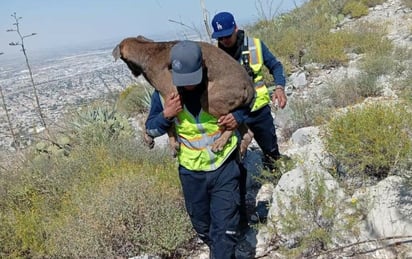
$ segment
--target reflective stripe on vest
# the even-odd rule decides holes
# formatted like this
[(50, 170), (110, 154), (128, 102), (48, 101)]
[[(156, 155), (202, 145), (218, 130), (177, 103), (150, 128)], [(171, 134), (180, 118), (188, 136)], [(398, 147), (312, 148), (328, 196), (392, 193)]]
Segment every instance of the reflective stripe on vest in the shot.
[[(249, 64), (254, 74), (254, 79), (256, 94), (256, 98), (253, 106), (251, 110), (252, 112), (260, 109), (270, 103), (270, 97), (269, 92), (266, 86), (263, 81), (263, 75), (262, 68), (264, 64), (262, 51), (261, 46), (261, 41), (257, 38), (250, 38), (245, 36), (245, 41), (248, 42), (244, 45), (249, 47), (241, 53), (249, 55)], [(241, 63), (243, 63), (242, 60), (241, 58)]]
[(215, 153), (211, 149), (211, 145), (220, 137), (222, 132), (217, 124), (217, 119), (213, 116), (201, 110), (198, 116), (195, 117), (185, 108), (178, 114), (174, 121), (178, 140), (180, 147), (177, 156), (179, 164), (190, 170), (197, 171), (211, 171), (219, 168), (236, 148), (238, 139), (234, 132), (224, 147), (223, 150)]

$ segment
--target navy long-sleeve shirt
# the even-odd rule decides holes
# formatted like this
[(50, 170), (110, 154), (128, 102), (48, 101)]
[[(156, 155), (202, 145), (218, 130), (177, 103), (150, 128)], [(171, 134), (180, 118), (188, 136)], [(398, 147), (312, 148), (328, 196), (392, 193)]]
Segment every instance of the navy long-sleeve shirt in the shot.
[(155, 90), (151, 97), (151, 104), (149, 114), (145, 124), (147, 134), (152, 137), (157, 137), (162, 135), (166, 133), (171, 126), (172, 124), (172, 120), (169, 120), (164, 117), (162, 111), (163, 113), (163, 105), (161, 101), (159, 92)]
[[(145, 124), (146, 128), (146, 132), (149, 136), (153, 137), (157, 137), (162, 135), (166, 133), (171, 126), (174, 121), (166, 119), (163, 115), (163, 106), (160, 95), (158, 91), (154, 91), (151, 98), (151, 105), (148, 117)], [(192, 91), (181, 90), (180, 93), (184, 107), (193, 115), (196, 117), (199, 113), (201, 109), (200, 98), (204, 90), (199, 86), (199, 88)], [(238, 124), (243, 123), (247, 117), (250, 107), (242, 107), (233, 111), (232, 113), (236, 120)]]
[(284, 87), (286, 84), (286, 79), (285, 79), (283, 66), (280, 61), (276, 59), (276, 58), (270, 51), (266, 45), (261, 41), (262, 54), (263, 56), (264, 64), (268, 69), (272, 75), (275, 81), (275, 85), (280, 85)]

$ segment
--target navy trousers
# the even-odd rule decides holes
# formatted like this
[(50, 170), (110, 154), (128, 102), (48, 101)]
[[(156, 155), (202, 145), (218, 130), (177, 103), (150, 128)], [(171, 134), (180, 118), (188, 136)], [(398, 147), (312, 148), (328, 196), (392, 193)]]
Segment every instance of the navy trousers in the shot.
[(179, 175), (184, 195), (186, 208), (191, 220), (193, 226), (198, 235), (210, 248), (210, 258), (221, 259), (230, 259), (235, 258), (235, 250), (239, 227), (239, 217), (240, 195), (239, 186), (240, 170), (233, 154), (224, 164), (214, 171), (191, 171), (179, 165)]
[(250, 113), (247, 118), (245, 122), (254, 134), (254, 138), (264, 154), (263, 165), (271, 169), (272, 160), (276, 160), (280, 158), (280, 154), (278, 145), (277, 140), (276, 132), (274, 124), (274, 120), (272, 116), (270, 106), (266, 104), (266, 106), (256, 111)]

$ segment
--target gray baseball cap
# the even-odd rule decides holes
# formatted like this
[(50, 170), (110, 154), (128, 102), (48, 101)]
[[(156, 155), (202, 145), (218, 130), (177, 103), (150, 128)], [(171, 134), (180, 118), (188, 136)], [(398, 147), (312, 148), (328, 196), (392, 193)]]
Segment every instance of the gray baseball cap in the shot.
[(178, 87), (182, 86), (195, 85), (199, 84), (202, 80), (202, 73), (203, 67), (202, 52), (200, 46), (195, 42), (186, 40), (179, 42), (172, 47), (170, 57), (170, 61), (172, 65), (172, 73), (173, 81), (174, 85)]

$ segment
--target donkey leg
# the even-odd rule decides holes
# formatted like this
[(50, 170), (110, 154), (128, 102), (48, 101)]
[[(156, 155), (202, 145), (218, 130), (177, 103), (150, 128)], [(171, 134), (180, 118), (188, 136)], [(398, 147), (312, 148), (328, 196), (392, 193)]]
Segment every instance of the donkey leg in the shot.
[[(249, 144), (250, 144), (252, 140), (254, 135), (252, 131), (248, 128), (246, 124), (241, 124), (238, 129), (242, 137), (242, 139), (240, 145), (240, 153), (242, 157), (245, 153)], [(221, 151), (228, 141), (231, 136), (233, 131), (225, 130), (222, 134), (212, 145), (212, 151), (215, 152)]]
[(169, 138), (169, 146), (171, 150), (173, 157), (176, 157), (179, 149), (179, 144), (176, 137), (176, 133), (173, 126), (168, 131), (167, 133)]
[(211, 148), (213, 152), (217, 152), (222, 151), (224, 146), (225, 146), (231, 136), (233, 131), (225, 130), (219, 138), (212, 144), (212, 148)]
[(155, 143), (154, 138), (150, 136), (146, 133), (144, 133), (143, 140), (144, 140), (144, 144), (151, 149), (154, 147)]
[(249, 145), (252, 141), (254, 136), (253, 132), (248, 128), (246, 124), (242, 124), (240, 125), (239, 125), (238, 129), (242, 138), (240, 146), (240, 152), (242, 158), (244, 156)]

